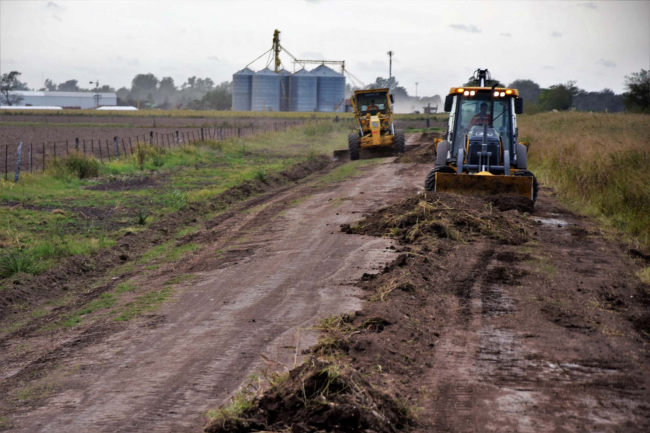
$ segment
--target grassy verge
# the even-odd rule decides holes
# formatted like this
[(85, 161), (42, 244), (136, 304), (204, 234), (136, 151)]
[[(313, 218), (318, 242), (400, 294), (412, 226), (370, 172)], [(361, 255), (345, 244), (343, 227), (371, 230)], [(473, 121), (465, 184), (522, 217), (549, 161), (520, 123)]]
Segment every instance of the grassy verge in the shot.
[(567, 112), (563, 113), (547, 113), (530, 116), (520, 116), (519, 125), (523, 140), (531, 143), (529, 162), (530, 167), (544, 184), (559, 192), (561, 197), (573, 210), (599, 218), (604, 224), (622, 232), (639, 247), (646, 249), (650, 248), (650, 148), (647, 143), (650, 132), (650, 116), (639, 115)]
[[(6, 279), (17, 273), (37, 274), (51, 267), (63, 258), (76, 255), (88, 255), (112, 246), (123, 234), (139, 232), (161, 217), (195, 203), (203, 202), (247, 180), (264, 181), (270, 174), (285, 170), (293, 165), (346, 146), (347, 129), (337, 123), (310, 123), (281, 133), (271, 133), (220, 142), (207, 141), (198, 145), (171, 150), (142, 147), (139, 153), (123, 160), (102, 164), (84, 158), (62, 161), (44, 174), (23, 175), (19, 183), (0, 181), (0, 291)], [(97, 177), (80, 176), (82, 172)]]

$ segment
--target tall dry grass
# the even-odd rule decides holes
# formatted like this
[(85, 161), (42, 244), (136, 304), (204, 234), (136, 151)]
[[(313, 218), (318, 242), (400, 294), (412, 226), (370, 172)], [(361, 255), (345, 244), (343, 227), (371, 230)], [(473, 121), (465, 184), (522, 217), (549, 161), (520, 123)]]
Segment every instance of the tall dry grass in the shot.
[(627, 234), (643, 248), (650, 248), (650, 116), (634, 114), (619, 114), (563, 112), (541, 114), (519, 117), (520, 140), (530, 142), (529, 166), (543, 184), (556, 190), (574, 210), (601, 218), (606, 223)]

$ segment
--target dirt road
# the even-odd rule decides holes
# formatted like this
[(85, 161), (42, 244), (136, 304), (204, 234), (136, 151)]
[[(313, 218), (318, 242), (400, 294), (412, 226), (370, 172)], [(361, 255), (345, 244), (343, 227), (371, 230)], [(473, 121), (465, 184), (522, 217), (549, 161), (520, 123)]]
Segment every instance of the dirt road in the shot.
[[(617, 243), (603, 237), (596, 224), (559, 206), (550, 190), (543, 190), (534, 213), (497, 209), (494, 203), (475, 198), (435, 195), (374, 214), (380, 207), (399, 202), (417, 192), (430, 165), (395, 164), (388, 160), (363, 168), (362, 176), (329, 185), (316, 178), (257, 201), (245, 210), (196, 234), (204, 246), (181, 262), (138, 281), (145, 287), (160, 287), (172, 278), (177, 282), (173, 297), (155, 314), (120, 325), (107, 317), (82, 330), (42, 337), (36, 333), (25, 339), (4, 344), (11, 351), (42, 349), (31, 360), (1, 357), (0, 378), (7, 383), (27, 370), (39, 386), (27, 380), (0, 398), (0, 409), (12, 407), (4, 426), (16, 431), (199, 431), (205, 422), (204, 412), (225, 402), (250, 374), (264, 367), (292, 367), (316, 341), (311, 327), (321, 318), (362, 308), (351, 324), (342, 358), (378, 388), (402, 401), (399, 415), (418, 412), (417, 421), (404, 429), (417, 431), (604, 432), (645, 431), (650, 427), (650, 384), (648, 362), (649, 289), (634, 276), (638, 267)], [(374, 229), (356, 235), (341, 233), (339, 226), (359, 221), (366, 211)], [(383, 267), (396, 259), (393, 247), (407, 252), (387, 271)], [(381, 301), (362, 303), (360, 297), (373, 298)], [(399, 226), (384, 226), (398, 220)]]
[[(118, 329), (108, 321), (88, 330), (79, 340), (94, 334), (92, 343), (75, 346), (68, 337), (64, 351), (51, 348), (58, 373), (52, 371), (51, 390), (41, 403), (17, 410), (11, 421), (17, 431), (60, 431), (75, 432), (98, 431), (195, 431), (205, 424), (204, 412), (223, 403), (249, 374), (260, 368), (260, 354), (277, 363), (292, 366), (302, 351), (316, 341), (310, 328), (321, 318), (359, 308), (358, 289), (353, 285), (363, 274), (376, 272), (395, 258), (391, 241), (372, 237), (345, 235), (339, 231), (340, 224), (357, 221), (364, 212), (395, 202), (419, 189), (426, 167), (403, 170), (404, 166), (386, 162), (366, 167), (363, 177), (348, 180), (324, 191), (308, 184), (292, 189), (238, 215), (201, 234), (214, 240), (185, 263), (183, 276), (196, 276), (176, 291), (173, 299), (153, 317)], [(0, 372), (6, 380), (20, 371), (16, 366), (5, 365)], [(149, 281), (142, 284), (161, 285), (168, 275), (164, 279)]]

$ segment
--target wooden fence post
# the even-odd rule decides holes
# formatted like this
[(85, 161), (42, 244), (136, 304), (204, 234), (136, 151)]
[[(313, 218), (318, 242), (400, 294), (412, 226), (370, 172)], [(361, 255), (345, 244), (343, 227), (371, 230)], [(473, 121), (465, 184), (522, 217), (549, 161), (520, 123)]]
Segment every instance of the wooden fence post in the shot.
[[(69, 147), (68, 140), (66, 140), (66, 156), (70, 155), (69, 154)], [(31, 147), (31, 144), (30, 145)]]
[(32, 157), (33, 153), (33, 143), (30, 143), (29, 158), (29, 172), (32, 173), (33, 167), (32, 163), (33, 161)]
[(56, 163), (56, 142), (53, 142), (54, 154), (54, 160)]
[(132, 156), (133, 154), (133, 150), (131, 138), (129, 136), (129, 142), (131, 153)]
[(122, 137), (121, 142), (122, 140), (123, 153), (125, 157), (128, 155), (125, 145), (124, 139)]
[(150, 131), (150, 139), (149, 144), (152, 145), (153, 145), (153, 131)]
[(102, 150), (101, 141), (98, 141), (98, 145), (100, 158), (100, 162), (103, 164), (103, 154)]
[(85, 157), (86, 154), (86, 143), (84, 138), (83, 140), (83, 151)]
[(114, 136), (114, 140), (115, 154), (116, 159), (119, 159), (119, 144), (118, 137), (116, 136)]
[(91, 153), (93, 157), (95, 157), (94, 150), (94, 139), (91, 139)]
[(178, 130), (174, 133), (176, 133), (176, 143), (179, 143), (180, 141), (179, 131)]
[(79, 138), (77, 138), (79, 137), (75, 138), (75, 150), (78, 151), (79, 151)]
[(109, 162), (113, 161), (111, 160), (111, 156), (110, 147), (107, 139), (106, 138), (107, 153), (109, 160)]
[(5, 145), (5, 180), (8, 180), (8, 145)]
[(43, 141), (42, 146), (42, 151), (43, 161), (43, 165), (42, 169), (43, 173), (45, 172), (46, 160), (45, 148), (45, 144)]
[(21, 164), (21, 158), (23, 142), (19, 142), (19, 145), (17, 151), (17, 166), (15, 174), (14, 183), (18, 182), (20, 174)]
[(201, 141), (205, 141), (204, 138), (204, 128), (202, 127), (200, 128), (201, 134)]

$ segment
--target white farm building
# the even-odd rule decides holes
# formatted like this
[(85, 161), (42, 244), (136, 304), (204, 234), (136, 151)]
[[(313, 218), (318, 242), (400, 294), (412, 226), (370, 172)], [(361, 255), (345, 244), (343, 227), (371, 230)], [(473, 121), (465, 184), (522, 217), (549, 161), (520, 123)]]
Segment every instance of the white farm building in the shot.
[(100, 106), (117, 106), (117, 98), (116, 93), (73, 92), (43, 91), (14, 91), (10, 93), (22, 96), (24, 99), (14, 106), (16, 107), (23, 106), (55, 106), (65, 108), (72, 108), (91, 109)]

